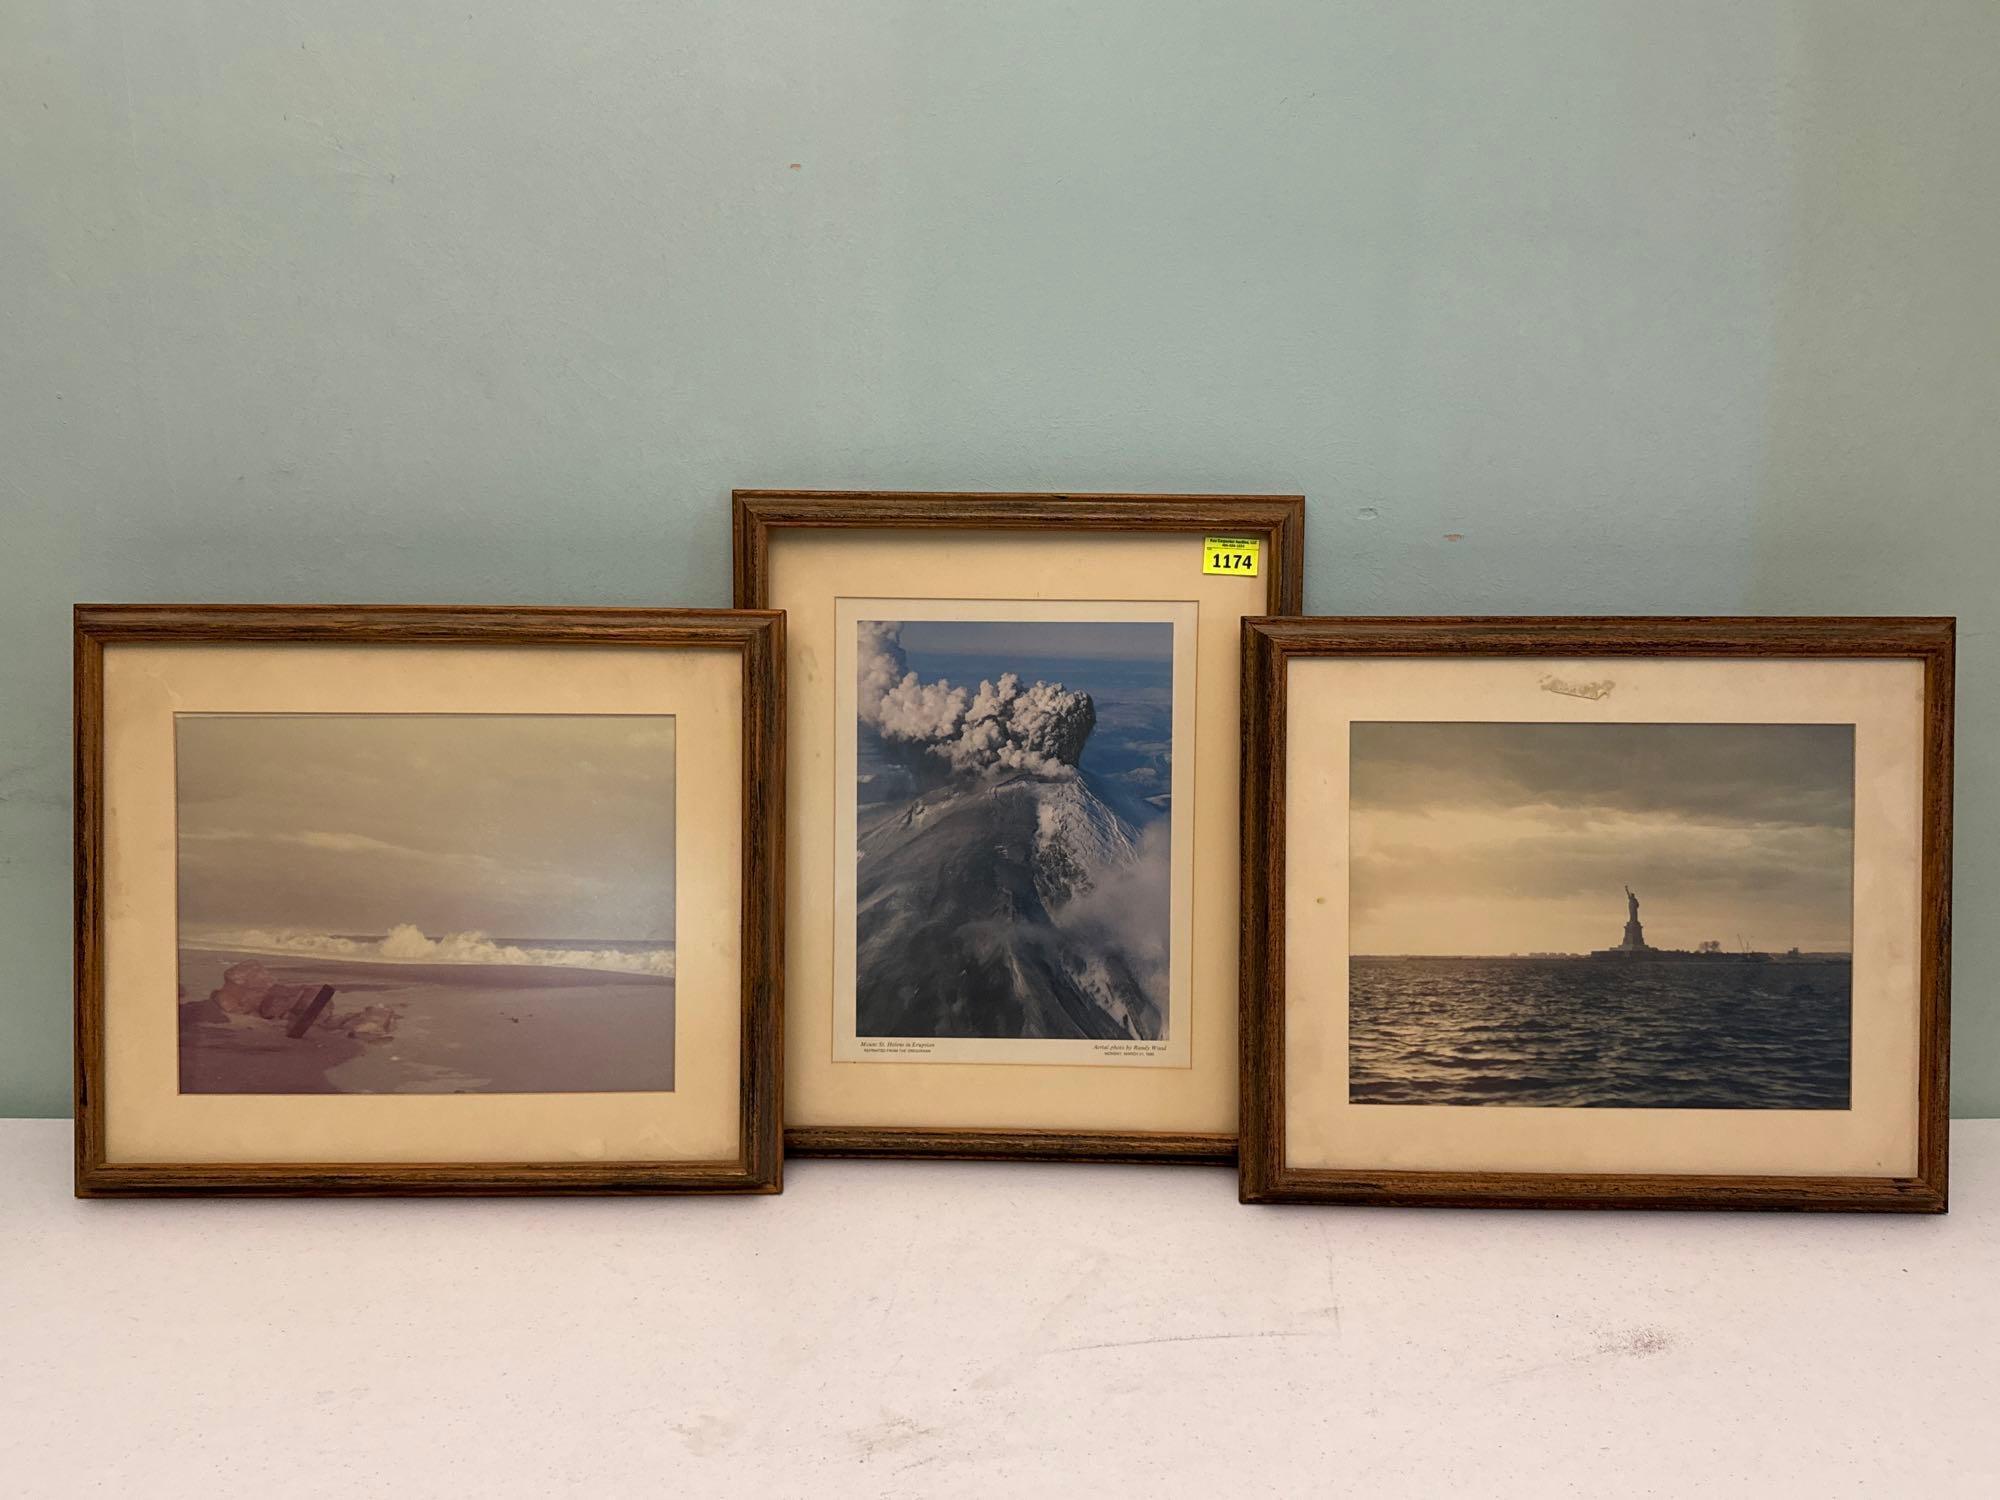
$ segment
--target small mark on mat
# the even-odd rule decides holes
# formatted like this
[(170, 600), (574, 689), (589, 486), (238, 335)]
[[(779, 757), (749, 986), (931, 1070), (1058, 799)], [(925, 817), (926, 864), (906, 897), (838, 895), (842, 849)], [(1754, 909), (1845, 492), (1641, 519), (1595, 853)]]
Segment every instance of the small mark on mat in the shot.
[(1641, 1358), (1666, 1352), (1674, 1347), (1674, 1340), (1666, 1330), (1652, 1325), (1641, 1325), (1629, 1329), (1608, 1331), (1601, 1335), (1596, 1346), (1596, 1353)]
[(1549, 1371), (1584, 1365), (1608, 1358), (1643, 1359), (1668, 1352), (1676, 1347), (1677, 1340), (1669, 1331), (1656, 1325), (1637, 1325), (1630, 1328), (1605, 1330), (1599, 1333), (1592, 1348), (1554, 1360), (1544, 1361), (1518, 1368), (1498, 1377), (1493, 1383), (1499, 1385), (1529, 1378)]
[(872, 1457), (879, 1453), (893, 1451), (936, 1434), (939, 1429), (923, 1425), (908, 1416), (886, 1412), (882, 1421), (849, 1432), (849, 1437), (864, 1457)]
[(1609, 696), (1616, 686), (1615, 681), (1608, 679), (1591, 682), (1573, 682), (1551, 675), (1543, 675), (1538, 682), (1542, 690), (1550, 693), (1595, 701), (1599, 701)]
[(675, 1424), (673, 1429), (681, 1438), (689, 1453), (697, 1457), (708, 1457), (729, 1447), (737, 1429), (737, 1423), (728, 1416), (701, 1412), (686, 1422)]

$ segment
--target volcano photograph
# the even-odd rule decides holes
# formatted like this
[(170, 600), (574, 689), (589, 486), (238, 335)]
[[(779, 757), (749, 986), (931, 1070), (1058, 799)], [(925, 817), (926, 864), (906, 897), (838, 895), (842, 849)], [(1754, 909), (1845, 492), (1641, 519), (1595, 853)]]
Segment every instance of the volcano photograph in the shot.
[(1103, 1051), (1156, 1048), (1170, 1036), (1173, 910), (1176, 624), (1169, 620), (862, 619), (854, 621), (854, 1037), (1100, 1044)]

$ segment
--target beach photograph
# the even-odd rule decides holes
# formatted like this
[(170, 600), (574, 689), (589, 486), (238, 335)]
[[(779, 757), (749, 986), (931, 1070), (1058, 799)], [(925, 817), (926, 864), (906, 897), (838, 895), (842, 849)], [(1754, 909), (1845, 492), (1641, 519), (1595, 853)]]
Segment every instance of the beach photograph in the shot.
[(178, 714), (175, 720), (179, 974), (179, 1085), (183, 1094), (660, 1092), (675, 1087), (675, 725), (671, 715)]
[(855, 1033), (867, 1038), (937, 1038), (1158, 1044), (1169, 1034), (1175, 627), (1170, 620), (933, 619), (864, 619), (857, 623), (855, 921)]
[(1851, 1091), (1855, 732), (1850, 724), (1356, 723), (1351, 726), (1349, 1097), (1353, 1104), (1847, 1110)]

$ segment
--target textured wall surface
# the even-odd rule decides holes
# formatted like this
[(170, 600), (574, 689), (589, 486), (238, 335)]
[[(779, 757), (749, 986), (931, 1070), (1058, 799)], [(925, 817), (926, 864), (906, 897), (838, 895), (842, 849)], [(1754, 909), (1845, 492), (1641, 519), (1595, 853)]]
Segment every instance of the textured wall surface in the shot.
[(87, 599), (727, 603), (727, 490), (733, 485), (1304, 491), (1309, 497), (1308, 607), (1320, 612), (1943, 612), (1962, 616), (1955, 1107), (2000, 1114), (2000, 882), (1995, 570), (2000, 568), (2000, 89), (2000, 11), (1982, 0), (1869, 3), (1198, 3), (529, 3), (12, 0), (0, 16), (0, 1110), (55, 1115), (69, 1107), (69, 604)]

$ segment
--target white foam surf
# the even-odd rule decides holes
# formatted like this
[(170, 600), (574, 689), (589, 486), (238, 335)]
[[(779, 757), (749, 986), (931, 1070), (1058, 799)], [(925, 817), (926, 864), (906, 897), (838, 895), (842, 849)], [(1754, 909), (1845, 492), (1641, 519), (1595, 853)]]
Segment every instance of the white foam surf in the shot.
[(189, 946), (267, 956), (314, 957), (344, 961), (573, 968), (674, 978), (676, 956), (670, 944), (609, 948), (495, 941), (482, 932), (458, 932), (431, 938), (414, 925), (401, 924), (379, 939), (344, 936), (296, 929), (218, 928), (184, 930), (181, 941)]

